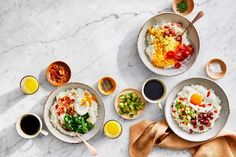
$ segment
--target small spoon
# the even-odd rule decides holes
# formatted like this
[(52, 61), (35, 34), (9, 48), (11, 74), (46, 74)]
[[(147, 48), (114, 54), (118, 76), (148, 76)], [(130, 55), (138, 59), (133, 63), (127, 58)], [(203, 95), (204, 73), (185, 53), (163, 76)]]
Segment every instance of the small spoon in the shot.
[(204, 16), (204, 15), (203, 11), (200, 11), (195, 17), (188, 25), (183, 32), (179, 35), (176, 37), (180, 40), (178, 41), (182, 41), (182, 37), (189, 27), (191, 26), (198, 20), (202, 17)]
[(96, 148), (95, 148), (91, 145), (85, 140), (83, 138), (81, 135), (78, 135), (78, 136), (86, 146), (88, 150), (89, 150), (91, 154), (95, 156), (96, 154), (97, 156), (97, 153)]

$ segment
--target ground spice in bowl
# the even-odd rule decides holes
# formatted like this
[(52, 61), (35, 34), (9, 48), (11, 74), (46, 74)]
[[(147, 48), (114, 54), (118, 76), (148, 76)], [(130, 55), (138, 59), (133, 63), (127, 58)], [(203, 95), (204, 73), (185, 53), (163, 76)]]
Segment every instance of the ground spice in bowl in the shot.
[(102, 89), (106, 92), (110, 91), (113, 87), (113, 85), (111, 81), (107, 79), (106, 79), (104, 80), (103, 80), (102, 84), (101, 82)]
[(114, 92), (116, 88), (116, 84), (115, 80), (110, 77), (105, 77), (101, 79), (100, 79), (98, 83), (98, 88), (101, 93), (105, 95), (109, 95), (113, 93)]

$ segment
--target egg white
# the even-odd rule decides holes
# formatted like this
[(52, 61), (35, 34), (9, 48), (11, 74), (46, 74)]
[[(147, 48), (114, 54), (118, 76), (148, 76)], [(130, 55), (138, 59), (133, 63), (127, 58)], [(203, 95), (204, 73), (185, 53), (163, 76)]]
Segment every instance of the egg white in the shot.
[(89, 116), (88, 121), (93, 124), (95, 124), (95, 123), (97, 120), (98, 111), (97, 104), (94, 100), (90, 108), (89, 109), (88, 114), (89, 112)]
[(84, 98), (78, 98), (74, 104), (74, 106), (76, 113), (78, 113), (80, 115), (86, 115), (84, 114), (88, 113), (89, 109), (89, 104), (90, 103), (86, 102), (86, 105), (82, 105), (82, 102)]
[[(213, 107), (216, 103), (219, 104), (219, 98), (217, 99), (215, 94), (213, 90), (210, 90), (210, 95), (211, 96), (207, 97), (208, 89), (205, 88), (205, 87), (198, 85), (192, 85), (190, 86), (185, 86), (181, 92), (179, 92), (178, 96), (187, 98), (188, 100), (188, 104), (195, 110), (199, 112), (207, 112), (213, 109)], [(204, 101), (200, 104), (206, 104), (206, 106), (204, 107), (192, 104), (190, 101), (191, 97), (193, 94), (197, 94), (201, 95)], [(212, 105), (207, 105), (210, 104)]]

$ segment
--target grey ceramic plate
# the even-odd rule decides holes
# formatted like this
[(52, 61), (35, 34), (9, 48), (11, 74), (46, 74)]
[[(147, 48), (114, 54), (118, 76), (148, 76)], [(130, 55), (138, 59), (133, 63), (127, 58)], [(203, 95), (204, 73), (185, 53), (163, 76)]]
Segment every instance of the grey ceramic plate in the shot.
[(184, 17), (180, 15), (173, 13), (162, 13), (153, 17), (146, 22), (141, 29), (139, 34), (137, 43), (138, 51), (140, 57), (145, 66), (152, 71), (157, 74), (167, 76), (173, 76), (181, 74), (185, 72), (193, 65), (196, 60), (199, 53), (199, 51), (200, 43), (198, 34), (194, 26), (190, 27), (187, 31), (188, 35), (188, 38), (193, 46), (194, 50), (194, 52), (191, 56), (187, 61), (186, 63), (182, 64), (181, 68), (177, 69), (164, 69), (158, 68), (153, 66), (145, 52), (146, 46), (146, 35), (147, 29), (157, 23), (162, 22), (160, 21), (172, 22), (181, 23), (183, 28), (186, 28), (190, 21)]
[[(177, 84), (170, 92), (167, 98), (165, 108), (165, 115), (167, 122), (169, 126), (175, 134), (184, 139), (189, 141), (196, 142), (205, 141), (210, 139), (217, 135), (223, 128), (225, 125), (227, 121), (230, 110), (229, 107), (229, 103), (226, 95), (222, 88), (219, 85), (212, 81), (208, 79), (204, 78), (190, 78)], [(209, 130), (201, 134), (195, 134), (197, 133), (190, 134), (180, 128), (173, 118), (171, 114), (171, 106), (173, 101), (176, 97), (178, 92), (185, 86), (191, 85), (192, 84), (198, 84), (203, 86), (207, 88), (212, 88), (215, 92), (215, 93), (221, 100), (221, 104), (222, 108), (221, 110), (219, 119), (216, 121), (214, 127)]]
[(74, 88), (75, 89), (80, 88), (88, 91), (93, 95), (95, 96), (97, 101), (98, 107), (98, 118), (96, 123), (95, 124), (94, 128), (87, 133), (81, 136), (86, 140), (88, 140), (95, 136), (100, 130), (103, 126), (105, 115), (105, 111), (104, 104), (101, 97), (100, 96), (93, 88), (85, 84), (81, 83), (69, 83), (59, 87), (55, 90), (49, 95), (47, 100), (45, 104), (44, 111), (44, 120), (47, 127), (50, 132), (57, 138), (65, 142), (72, 143), (78, 143), (82, 142), (79, 137), (73, 137), (66, 135), (62, 134), (61, 132), (54, 128), (51, 122), (50, 121), (50, 110), (49, 112), (50, 107), (53, 103), (57, 94), (63, 91)]

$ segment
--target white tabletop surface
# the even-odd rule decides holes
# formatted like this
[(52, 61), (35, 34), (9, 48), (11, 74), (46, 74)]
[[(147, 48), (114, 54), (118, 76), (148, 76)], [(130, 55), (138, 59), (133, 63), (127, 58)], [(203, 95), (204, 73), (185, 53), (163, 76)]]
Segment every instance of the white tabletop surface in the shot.
[[(116, 140), (105, 139), (101, 131), (98, 136), (89, 141), (98, 151), (98, 157), (128, 157), (129, 127), (139, 121), (145, 119), (155, 120), (164, 118), (163, 114), (154, 104), (149, 104), (143, 116), (138, 119), (130, 121), (121, 119), (114, 110), (114, 98), (116, 93), (127, 87), (141, 88), (143, 81), (148, 78), (156, 75), (147, 69), (141, 61), (137, 52), (136, 43), (138, 32), (145, 21), (151, 17), (163, 11), (171, 11), (171, 0), (76, 0), (14, 0), (10, 1), (0, 0), (0, 103), (0, 157), (22, 156), (27, 157), (62, 157), (66, 156), (75, 157), (87, 157), (91, 155), (83, 144), (69, 144), (61, 142), (50, 134), (48, 137), (42, 136), (29, 140), (22, 139), (16, 132), (15, 127), (16, 118), (22, 113), (27, 112), (36, 113), (42, 117), (44, 103), (47, 96), (54, 88), (45, 79), (45, 67), (55, 60), (62, 60), (70, 65), (72, 72), (71, 81), (83, 82), (95, 87), (99, 78), (109, 75), (115, 78), (118, 84), (117, 92), (110, 96), (103, 96), (106, 110), (106, 120), (115, 119), (121, 122), (123, 126), (123, 134)], [(191, 19), (200, 10), (205, 11), (205, 17), (198, 21), (195, 25), (200, 37), (201, 45), (200, 54), (195, 64), (188, 72), (176, 77), (165, 77), (157, 76), (165, 81), (169, 90), (180, 81), (192, 77), (206, 77), (204, 67), (208, 60), (215, 57), (221, 58), (228, 64), (228, 70), (226, 76), (217, 82), (222, 86), (229, 98), (231, 113), (225, 129), (236, 131), (236, 103), (236, 81), (236, 4), (234, 0), (196, 0), (194, 12), (187, 18)], [(36, 76), (40, 82), (40, 89), (36, 94), (29, 96), (23, 95), (19, 90), (19, 83), (22, 77), (28, 74)], [(175, 151), (164, 149), (154, 148), (150, 156), (191, 156), (187, 151)]]

